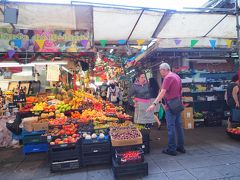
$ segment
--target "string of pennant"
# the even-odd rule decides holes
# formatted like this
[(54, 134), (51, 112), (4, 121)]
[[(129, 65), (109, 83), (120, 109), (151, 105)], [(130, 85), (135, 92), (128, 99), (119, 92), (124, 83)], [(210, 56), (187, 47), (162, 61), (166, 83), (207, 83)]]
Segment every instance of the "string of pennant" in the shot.
[[(20, 39), (13, 39), (12, 41), (14, 42), (16, 47), (21, 48), (22, 46), (22, 40)], [(46, 40), (35, 40), (35, 42), (38, 46), (41, 49), (39, 50), (43, 49), (44, 44)], [(190, 48), (192, 48), (200, 41), (196, 39), (192, 39), (190, 42)], [(212, 40), (209, 40), (210, 46), (214, 49), (216, 46), (216, 42), (218, 41), (214, 39), (210, 39)], [(227, 48), (231, 48), (232, 44), (232, 40), (231, 39), (227, 39), (225, 40)], [(105, 48), (107, 44), (108, 41), (106, 40), (101, 40), (99, 41), (102, 48)], [(15, 50), (8, 50), (8, 54), (9, 58), (12, 58), (16, 52)], [(86, 48), (89, 41), (87, 40), (81, 40), (80, 42), (84, 48)], [(140, 46), (146, 41), (142, 39), (138, 39), (137, 41), (136, 39), (137, 46)], [(174, 39), (175, 44), (176, 46), (180, 46), (182, 42), (182, 40), (180, 39)], [(126, 44), (126, 40), (119, 40), (116, 42), (120, 45), (124, 45)]]

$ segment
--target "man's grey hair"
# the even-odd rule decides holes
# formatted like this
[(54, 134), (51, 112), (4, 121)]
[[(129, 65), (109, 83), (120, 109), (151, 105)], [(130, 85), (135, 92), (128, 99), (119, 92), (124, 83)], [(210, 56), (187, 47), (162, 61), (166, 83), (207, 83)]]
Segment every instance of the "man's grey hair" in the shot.
[(159, 69), (162, 70), (162, 69), (165, 70), (171, 70), (170, 65), (167, 63), (162, 63), (161, 65), (160, 63)]

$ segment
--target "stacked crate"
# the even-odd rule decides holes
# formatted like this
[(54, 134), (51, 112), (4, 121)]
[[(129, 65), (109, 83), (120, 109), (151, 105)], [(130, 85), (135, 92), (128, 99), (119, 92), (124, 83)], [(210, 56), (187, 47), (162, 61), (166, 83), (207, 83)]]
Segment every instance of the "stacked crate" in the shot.
[[(143, 145), (135, 145), (133, 146), (114, 147), (113, 149), (112, 166), (113, 173), (116, 178), (121, 177), (119, 176), (136, 175), (147, 176), (148, 174), (148, 163), (146, 162), (144, 162), (144, 152), (142, 146)], [(129, 155), (125, 156), (123, 156), (127, 154)], [(132, 153), (132, 157), (131, 155)]]
[(103, 139), (87, 140), (83, 140), (82, 143), (82, 155), (83, 165), (85, 166), (89, 165), (104, 164), (111, 164), (111, 144), (108, 136), (104, 136), (106, 137)]
[(23, 147), (23, 152), (25, 155), (31, 153), (43, 152), (47, 152), (48, 150), (47, 136), (44, 136), (45, 132), (46, 131), (35, 131), (29, 132), (25, 130), (24, 129), (22, 133)]
[(66, 170), (75, 169), (79, 168), (82, 164), (82, 162), (80, 156), (81, 153), (80, 142), (76, 142), (76, 143), (63, 144), (55, 145), (50, 145), (49, 148), (49, 152), (50, 170), (53, 172)]

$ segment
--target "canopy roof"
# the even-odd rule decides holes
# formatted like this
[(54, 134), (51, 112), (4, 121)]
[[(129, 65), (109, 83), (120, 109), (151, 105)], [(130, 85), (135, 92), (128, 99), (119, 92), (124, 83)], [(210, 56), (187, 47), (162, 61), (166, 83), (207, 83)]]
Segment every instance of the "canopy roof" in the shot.
[[(109, 41), (116, 41), (121, 40), (134, 41), (138, 39), (143, 39), (146, 41), (150, 41), (154, 38), (164, 39), (167, 38), (200, 38), (204, 37), (224, 39), (227, 38), (236, 38), (236, 19), (234, 15), (229, 15), (218, 13), (181, 12), (164, 11), (145, 9), (126, 9), (77, 5), (54, 5), (44, 4), (22, 3), (11, 3), (7, 6), (18, 8), (19, 12), (18, 24), (16, 24), (16, 28), (41, 29), (57, 29), (62, 30), (69, 29), (73, 30), (86, 29), (93, 33), (95, 42), (103, 39)], [(10, 24), (0, 23), (0, 27), (10, 27)], [(3, 22), (3, 14), (0, 14), (0, 21)]]

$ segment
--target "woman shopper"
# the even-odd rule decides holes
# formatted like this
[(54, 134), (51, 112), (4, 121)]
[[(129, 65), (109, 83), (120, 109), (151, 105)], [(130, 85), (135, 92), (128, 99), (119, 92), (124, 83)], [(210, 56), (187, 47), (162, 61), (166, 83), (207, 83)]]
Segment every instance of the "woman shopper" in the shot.
[[(150, 78), (149, 81), (150, 94), (152, 99), (151, 101), (153, 102), (158, 95), (159, 91), (159, 86), (156, 79), (154, 78)], [(160, 109), (160, 105), (159, 103), (155, 106), (154, 111), (154, 119), (156, 123), (157, 121), (158, 129), (160, 129), (161, 125), (161, 123), (158, 117), (158, 114)]]
[(151, 113), (146, 113), (146, 111), (148, 107), (151, 103), (151, 97), (150, 92), (149, 85), (143, 72), (139, 72), (136, 77), (136, 79), (134, 83), (130, 89), (128, 94), (130, 98), (133, 97), (134, 97), (134, 104), (135, 108), (134, 117), (134, 123), (139, 124), (145, 124), (148, 128), (154, 121), (154, 116), (153, 112)]
[[(232, 116), (232, 113), (233, 109), (238, 108), (239, 108), (240, 99), (239, 94), (240, 94), (239, 91), (239, 80), (238, 75), (234, 75), (232, 78), (231, 83), (228, 85), (227, 90), (225, 94), (225, 99), (231, 111), (231, 116)], [(231, 128), (232, 126), (232, 117), (230, 117), (229, 116), (228, 123), (228, 128)]]

